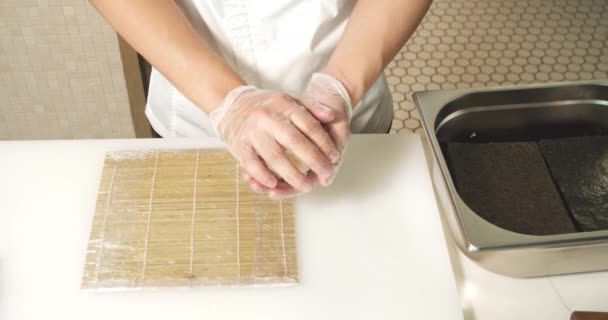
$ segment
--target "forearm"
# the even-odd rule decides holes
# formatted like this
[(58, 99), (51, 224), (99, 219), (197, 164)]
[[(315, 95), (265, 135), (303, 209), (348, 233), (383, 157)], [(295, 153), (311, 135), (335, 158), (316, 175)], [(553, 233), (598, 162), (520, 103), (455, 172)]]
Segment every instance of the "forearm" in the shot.
[(431, 0), (358, 0), (354, 8), (344, 33), (331, 57), (325, 72), (335, 77), (342, 82), (350, 93), (353, 107), (358, 103), (380, 75), (384, 69), (414, 32), (429, 7)]
[(223, 61), (221, 57), (214, 53), (197, 34), (174, 0), (130, 0), (126, 1), (106, 0), (89, 0), (97, 9), (123, 37), (128, 42), (167, 78), (173, 85), (198, 106), (208, 113), (212, 111), (223, 99), (230, 90), (244, 83), (238, 75)]

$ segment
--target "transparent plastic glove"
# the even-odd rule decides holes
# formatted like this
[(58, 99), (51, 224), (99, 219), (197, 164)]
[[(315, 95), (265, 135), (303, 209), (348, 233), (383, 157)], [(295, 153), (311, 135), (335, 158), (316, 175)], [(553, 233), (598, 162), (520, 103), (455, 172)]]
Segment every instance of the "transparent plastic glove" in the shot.
[[(328, 177), (318, 177), (318, 179), (323, 185), (328, 186), (333, 180), (340, 166), (341, 160), (349, 141), (351, 133), (350, 128), (350, 121), (352, 117), (352, 106), (349, 93), (339, 80), (329, 75), (320, 73), (314, 73), (305, 91), (298, 101), (313, 115), (320, 121), (338, 148), (340, 155), (339, 160), (333, 164), (331, 175)], [(261, 192), (267, 191), (272, 199), (279, 199), (289, 197), (299, 192), (287, 184), (279, 184), (273, 188), (267, 188), (253, 177), (245, 174), (243, 177), (251, 185), (252, 189)]]
[[(339, 160), (339, 152), (329, 135), (318, 121), (302, 106), (289, 96), (278, 92), (262, 90), (252, 86), (242, 86), (232, 90), (220, 105), (210, 114), (210, 118), (218, 134), (227, 145), (229, 150), (241, 165), (246, 173), (265, 188), (276, 188), (281, 179), (298, 192), (306, 192), (312, 189), (316, 176), (329, 180), (333, 172), (333, 164)], [(302, 173), (287, 157), (288, 151), (311, 169), (309, 174)]]
[[(312, 114), (321, 121), (340, 151), (341, 155), (343, 155), (350, 139), (351, 132), (350, 127), (350, 123), (352, 116), (352, 105), (349, 93), (342, 83), (337, 79), (327, 74), (319, 73), (314, 73), (304, 94), (300, 99), (300, 103)], [(333, 117), (326, 116), (333, 113)]]

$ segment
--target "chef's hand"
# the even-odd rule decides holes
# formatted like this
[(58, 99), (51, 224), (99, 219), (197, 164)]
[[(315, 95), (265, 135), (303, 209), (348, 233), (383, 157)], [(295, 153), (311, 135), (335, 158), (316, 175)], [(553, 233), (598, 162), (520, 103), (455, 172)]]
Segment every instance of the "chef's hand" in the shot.
[[(245, 173), (262, 186), (271, 189), (286, 185), (299, 192), (306, 192), (311, 190), (317, 177), (322, 181), (329, 181), (333, 173), (333, 164), (339, 160), (340, 154), (330, 136), (318, 120), (296, 101), (287, 95), (277, 92), (258, 89), (252, 86), (242, 86), (232, 90), (218, 107), (210, 114), (210, 118), (218, 134), (227, 145), (230, 151), (244, 169)], [(310, 169), (308, 174), (302, 172), (286, 157), (286, 152), (290, 152)], [(281, 178), (285, 183), (279, 184)]]
[[(343, 155), (349, 141), (351, 133), (350, 126), (350, 121), (352, 117), (352, 106), (349, 93), (342, 83), (337, 79), (325, 73), (314, 73), (310, 81), (304, 94), (300, 99), (300, 103), (313, 115), (321, 122), (331, 136), (341, 155)], [(326, 117), (327, 114), (333, 114), (333, 117)], [(334, 170), (334, 176), (338, 170)]]
[[(351, 133), (350, 128), (350, 122), (352, 115), (352, 109), (351, 100), (348, 92), (339, 80), (327, 74), (314, 73), (302, 97), (297, 101), (302, 105), (321, 122), (337, 147), (340, 154), (339, 160), (333, 164), (331, 174), (328, 179), (326, 176), (318, 177), (311, 175), (311, 178), (317, 178), (324, 186), (328, 186), (333, 180), (340, 166), (341, 160), (350, 138)], [(286, 198), (298, 193), (298, 190), (288, 184), (280, 183), (274, 188), (266, 188), (256, 179), (250, 175), (244, 174), (243, 177), (248, 182), (254, 191), (261, 192), (267, 191), (271, 199), (277, 199)]]

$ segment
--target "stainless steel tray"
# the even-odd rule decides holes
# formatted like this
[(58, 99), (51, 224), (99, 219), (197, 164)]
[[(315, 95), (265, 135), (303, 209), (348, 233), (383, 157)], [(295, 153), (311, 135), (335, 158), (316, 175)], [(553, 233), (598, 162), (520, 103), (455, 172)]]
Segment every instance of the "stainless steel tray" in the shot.
[(445, 143), (471, 141), (486, 142), (538, 140), (542, 138), (554, 138), (567, 136), (608, 134), (608, 80), (513, 87), (417, 92), (414, 97), (435, 158), (432, 170), (432, 177), (439, 204), (446, 217), (456, 241), (465, 254), (489, 270), (516, 277), (530, 277), (602, 270), (608, 270), (608, 230), (543, 236), (524, 235), (500, 228), (483, 219), (469, 208), (463, 201), (456, 190), (442, 147)]

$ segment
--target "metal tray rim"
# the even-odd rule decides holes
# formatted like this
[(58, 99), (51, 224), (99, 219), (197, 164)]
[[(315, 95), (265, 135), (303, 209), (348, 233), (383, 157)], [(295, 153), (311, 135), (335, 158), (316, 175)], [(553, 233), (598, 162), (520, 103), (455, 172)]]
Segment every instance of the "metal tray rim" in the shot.
[[(603, 86), (608, 86), (608, 81), (600, 80), (566, 82), (519, 86), (496, 87), (469, 89), (438, 90), (419, 92), (413, 94), (414, 99), (421, 117), (421, 121), (430, 143), (432, 151), (439, 166), (443, 184), (449, 190), (448, 195), (453, 214), (457, 215), (457, 221), (466, 249), (470, 252), (533, 248), (543, 248), (586, 245), (608, 241), (608, 230), (552, 235), (535, 236), (517, 233), (502, 229), (484, 220), (487, 224), (502, 231), (504, 238), (497, 241), (471, 232), (471, 215), (476, 215), (478, 219), (482, 219), (471, 210), (458, 195), (441, 149), (436, 137), (436, 133), (439, 128), (434, 121), (442, 108), (449, 103), (466, 95), (478, 92), (486, 92), (516, 90), (529, 90), (543, 88), (554, 88), (564, 86), (598, 85)], [(608, 101), (598, 100), (593, 100), (594, 104), (608, 105)], [(531, 107), (529, 103), (521, 103), (519, 107)], [(498, 105), (497, 108), (513, 105)], [(432, 104), (427, 103), (432, 99)]]

